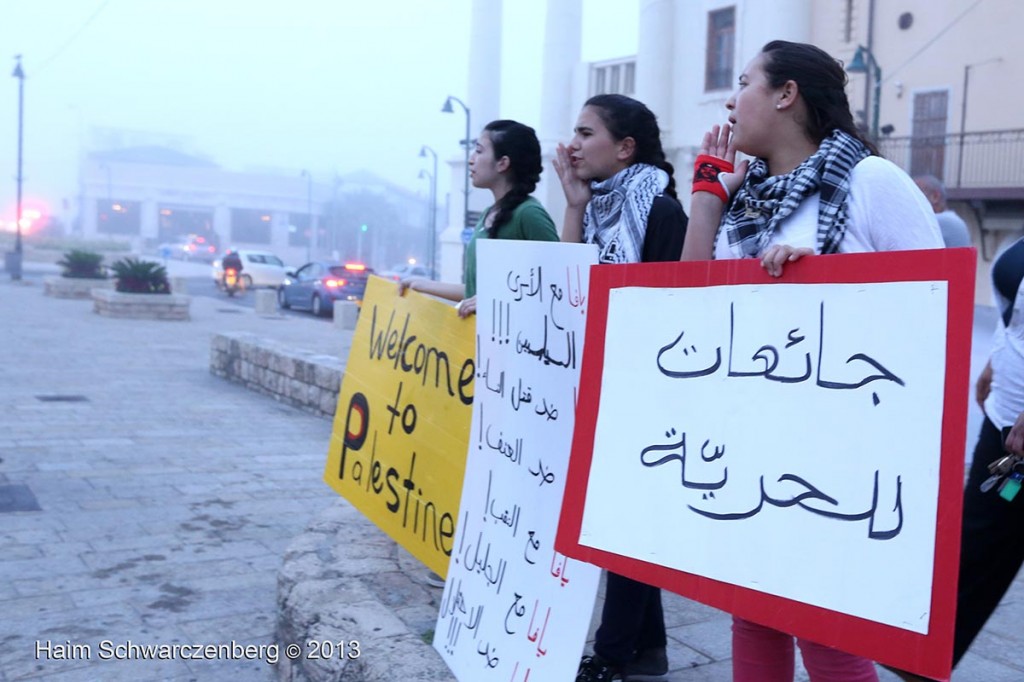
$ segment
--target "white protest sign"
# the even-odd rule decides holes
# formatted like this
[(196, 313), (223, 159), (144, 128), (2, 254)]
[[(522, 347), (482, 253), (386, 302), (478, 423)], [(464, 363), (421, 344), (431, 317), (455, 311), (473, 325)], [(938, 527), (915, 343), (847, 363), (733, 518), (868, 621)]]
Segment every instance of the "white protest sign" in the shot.
[(553, 550), (571, 444), (585, 327), (589, 268), (598, 259), (595, 246), (504, 240), (478, 242), (477, 375), (466, 472), (454, 545), (433, 644), (460, 681), (560, 682), (574, 677), (589, 628), (600, 572), (595, 566), (569, 559)]
[[(932, 592), (944, 384), (946, 338), (947, 282), (919, 281), (852, 284), (710, 286), (701, 288), (619, 288), (610, 290), (601, 397), (579, 544), (920, 633), (928, 632)], [(913, 336), (886, 334), (892, 329), (914, 329)]]

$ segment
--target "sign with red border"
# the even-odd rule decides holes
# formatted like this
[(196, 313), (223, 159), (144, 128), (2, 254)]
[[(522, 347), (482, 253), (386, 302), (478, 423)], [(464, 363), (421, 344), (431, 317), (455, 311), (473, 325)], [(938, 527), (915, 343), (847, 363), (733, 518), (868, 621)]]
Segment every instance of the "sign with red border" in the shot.
[[(577, 558), (730, 612), (740, 617), (887, 664), (938, 679), (950, 678), (961, 510), (976, 254), (972, 248), (809, 257), (788, 265), (782, 278), (769, 278), (757, 260), (695, 262), (592, 267), (590, 276), (590, 305), (571, 459), (555, 549), (573, 558)], [(880, 369), (857, 385), (821, 379), (826, 330), (841, 315), (833, 315), (826, 324), (826, 299), (839, 290), (839, 301), (833, 309), (842, 311), (842, 325), (883, 326), (873, 333), (882, 343), (903, 344), (903, 358), (909, 349), (921, 348), (914, 356), (916, 376), (931, 376), (938, 388), (930, 418), (924, 424), (903, 424), (906, 429), (926, 430), (938, 450), (923, 453), (932, 460), (932, 485), (923, 496), (915, 481), (895, 479), (896, 506), (886, 510), (898, 509), (898, 525), (888, 532), (889, 539), (902, 528), (909, 535), (903, 514), (919, 522), (926, 515), (927, 542), (909, 545), (930, 575), (930, 592), (925, 594), (926, 614), (921, 623), (906, 625), (897, 618), (874, 617), (869, 607), (866, 615), (852, 615), (857, 609), (837, 610), (823, 605), (831, 604), (830, 592), (838, 593), (853, 587), (885, 595), (885, 585), (855, 585), (858, 576), (808, 570), (818, 546), (809, 546), (803, 556), (772, 552), (761, 543), (756, 553), (712, 539), (688, 536), (686, 524), (652, 521), (653, 531), (635, 523), (609, 523), (607, 498), (598, 498), (598, 492), (610, 488), (608, 460), (613, 458), (600, 453), (608, 432), (606, 411), (612, 400), (622, 400), (621, 395), (608, 392), (615, 370), (609, 363), (622, 363), (622, 339), (636, 340), (638, 348), (648, 336), (644, 320), (685, 319), (694, 322), (686, 328), (699, 327), (695, 321), (723, 319), (723, 291), (740, 301), (736, 310), (754, 310), (743, 306), (744, 297), (759, 296), (772, 313), (788, 315), (787, 301), (808, 301), (821, 294), (821, 331), (818, 339), (806, 342), (808, 368), (813, 360), (819, 365), (817, 387), (859, 388), (844, 395), (857, 395), (884, 407), (899, 405), (900, 389), (895, 380), (863, 387), (871, 379), (899, 379), (879, 362), (859, 353)], [(873, 289), (876, 291), (901, 292), (900, 286), (876, 287), (906, 283), (905, 290), (932, 289), (944, 304), (934, 316), (943, 319), (933, 328), (946, 331), (943, 339), (926, 343), (922, 328), (910, 321), (893, 320), (882, 314), (887, 305), (879, 305), (877, 296), (860, 295)], [(781, 502), (782, 494), (766, 492), (766, 485), (777, 485), (775, 479), (761, 477), (761, 495), (756, 512), (765, 500), (776, 506), (755, 521), (769, 524), (771, 518), (790, 529), (796, 523), (811, 527), (827, 514), (807, 503), (809, 497), (836, 502), (807, 482), (784, 473), (785, 486), (795, 480), (806, 486), (800, 496)], [(720, 371), (713, 389), (742, 406), (742, 395), (754, 384), (769, 385), (754, 375), (776, 381), (779, 385), (787, 381), (780, 369), (778, 376), (768, 377), (770, 367), (759, 372), (734, 372), (730, 363), (728, 378), (713, 362), (702, 372), (676, 372), (675, 377), (697, 377), (711, 383), (711, 371)], [(669, 464), (661, 473), (674, 472), (677, 495), (672, 513), (703, 504), (683, 497), (701, 486), (686, 479), (685, 438), (691, 436), (691, 452), (697, 452), (702, 436), (695, 433), (682, 434), (683, 455), (665, 455), (652, 464)], [(752, 570), (783, 575), (805, 570), (799, 590), (773, 589), (753, 580), (733, 579)], [(700, 572), (681, 570), (673, 559), (658, 551), (647, 551), (644, 541), (669, 543), (687, 549), (678, 555), (700, 555)], [(634, 381), (631, 392), (636, 405), (628, 419), (643, 419), (645, 400), (661, 410), (665, 394)], [(787, 431), (791, 440), (820, 437), (828, 421), (794, 419), (778, 428)], [(629, 476), (615, 478), (623, 493), (615, 500), (623, 509), (631, 504), (631, 495), (643, 500), (656, 496), (649, 487), (638, 490)], [(628, 460), (637, 476), (650, 474), (636, 462), (641, 449), (615, 452), (614, 459)], [(778, 365), (779, 354), (773, 349), (774, 365), (762, 345), (746, 368)], [(831, 513), (842, 520), (865, 524), (840, 524), (844, 532), (854, 527), (866, 529), (866, 515)], [(637, 306), (637, 300), (667, 300), (676, 295), (672, 310)], [(770, 435), (765, 438), (763, 461), (772, 461), (773, 452), (780, 450)], [(589, 498), (604, 499), (602, 516), (586, 507)], [(811, 583), (808, 594), (824, 595), (821, 599), (792, 598), (792, 594), (803, 594), (804, 583)], [(631, 313), (636, 321), (624, 326), (621, 311), (643, 309), (643, 314)], [(656, 344), (662, 351), (677, 351), (684, 332), (672, 344)], [(790, 345), (815, 332), (790, 333)], [(672, 390), (689, 390), (699, 384), (676, 383)], [(742, 480), (742, 471), (730, 470), (731, 481)], [(724, 476), (718, 484), (701, 483), (723, 491)], [(828, 399), (842, 391), (818, 391)], [(899, 568), (882, 565), (872, 567), (882, 572)], [(875, 498), (879, 497), (878, 471), (875, 471)], [(647, 356), (635, 360), (650, 369)], [(714, 460), (713, 456), (692, 459), (700, 463)], [(732, 515), (750, 520), (754, 513)], [(884, 541), (885, 531), (871, 530)], [(650, 452), (643, 467), (652, 467)], [(869, 564), (875, 556), (858, 557)], [(842, 466), (857, 466), (844, 458)], [(747, 568), (736, 569), (736, 563), (745, 563)], [(893, 307), (898, 307), (899, 300), (890, 298)], [(897, 447), (893, 459), (903, 456)], [(885, 612), (887, 605), (879, 605), (879, 612)]]

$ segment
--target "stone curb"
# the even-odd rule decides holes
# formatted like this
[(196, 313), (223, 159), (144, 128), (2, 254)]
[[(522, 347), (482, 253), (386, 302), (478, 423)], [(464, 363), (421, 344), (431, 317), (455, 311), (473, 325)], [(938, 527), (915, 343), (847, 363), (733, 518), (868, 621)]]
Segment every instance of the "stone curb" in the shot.
[(214, 375), (242, 384), (247, 388), (273, 397), (277, 400), (330, 419), (334, 417), (345, 363), (339, 358), (291, 348), (248, 332), (215, 333), (211, 338), (210, 370)]
[[(284, 647), (295, 642), (306, 653), (311, 641), (333, 643), (335, 656), (291, 660), (282, 655), (276, 669), (281, 682), (370, 682), (398, 680), (456, 680), (431, 644), (442, 590), (424, 584), (428, 569), (394, 542), (342, 497), (317, 517), (287, 547), (277, 581), (277, 642)], [(247, 332), (215, 333), (211, 338), (210, 373), (329, 419), (333, 418), (345, 364), (339, 358), (297, 350)], [(339, 642), (346, 642), (350, 654), (352, 641), (358, 642), (359, 657), (347, 658), (337, 655)]]
[(294, 642), (307, 650), (307, 642), (346, 642), (353, 653), (351, 642), (358, 642), (359, 656), (289, 660), (282, 655), (277, 674), (281, 682), (380, 682), (396, 680), (456, 680), (431, 643), (442, 591), (424, 584), (427, 568), (388, 538), (347, 501), (340, 499), (311, 522), (303, 533), (295, 538), (285, 552), (277, 586), (278, 619), (276, 640), (284, 647)]

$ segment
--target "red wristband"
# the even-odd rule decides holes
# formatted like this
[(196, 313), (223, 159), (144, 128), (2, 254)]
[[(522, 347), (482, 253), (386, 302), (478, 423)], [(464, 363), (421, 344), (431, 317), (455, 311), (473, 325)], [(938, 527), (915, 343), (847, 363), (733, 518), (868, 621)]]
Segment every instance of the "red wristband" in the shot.
[(694, 174), (692, 186), (692, 192), (709, 192), (717, 196), (726, 204), (729, 200), (729, 196), (726, 189), (719, 179), (720, 173), (730, 173), (734, 172), (734, 166), (726, 160), (706, 154), (702, 154), (697, 157), (694, 167)]

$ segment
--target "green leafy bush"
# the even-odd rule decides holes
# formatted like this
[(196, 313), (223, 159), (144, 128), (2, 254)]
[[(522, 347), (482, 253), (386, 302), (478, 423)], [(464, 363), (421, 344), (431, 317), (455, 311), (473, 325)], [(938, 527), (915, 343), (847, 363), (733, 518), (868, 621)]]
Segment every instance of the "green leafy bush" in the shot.
[(170, 294), (170, 288), (166, 269), (160, 264), (131, 257), (127, 257), (114, 262), (110, 267), (116, 278), (115, 291), (126, 293), (164, 294)]
[(72, 249), (64, 254), (63, 258), (56, 263), (63, 268), (62, 277), (69, 278), (100, 279), (105, 279), (107, 275), (102, 265), (103, 255), (98, 253), (84, 250)]

